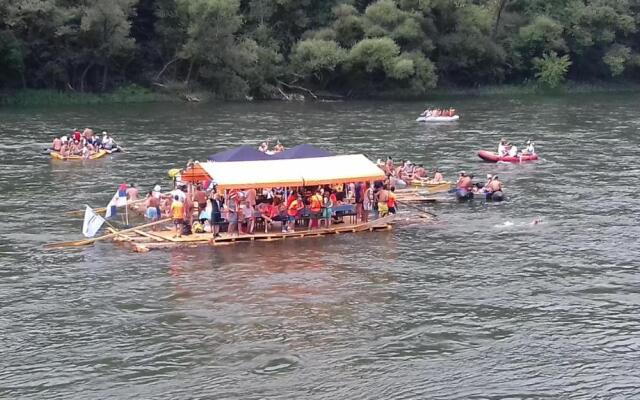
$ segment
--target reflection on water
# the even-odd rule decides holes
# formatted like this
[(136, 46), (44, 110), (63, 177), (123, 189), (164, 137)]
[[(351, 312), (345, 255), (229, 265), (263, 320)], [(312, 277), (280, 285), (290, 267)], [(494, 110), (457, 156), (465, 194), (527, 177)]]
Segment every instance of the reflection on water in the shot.
[[(108, 106), (79, 108), (0, 110), (0, 184), (0, 327), (5, 345), (0, 351), (0, 397), (7, 398), (384, 398), (633, 398), (637, 394), (638, 278), (638, 214), (636, 153), (640, 123), (635, 95), (545, 98), (468, 98), (449, 101), (463, 115), (459, 123), (426, 125), (413, 121), (425, 104), (372, 102), (301, 104), (282, 103)], [(393, 231), (211, 248), (177, 249), (138, 254), (109, 243), (61, 252), (41, 252), (42, 243), (79, 237), (81, 221), (63, 214), (84, 204), (105, 206), (119, 182), (132, 181), (145, 189), (158, 182), (168, 187), (167, 169), (233, 145), (258, 143), (266, 138), (282, 140), (285, 144), (312, 143), (338, 153), (363, 152), (376, 159), (390, 155), (441, 169), (450, 177), (463, 168), (480, 176), (499, 173), (510, 201), (501, 204), (441, 204), (428, 208), (440, 216), (434, 224), (404, 222)], [(54, 162), (39, 153), (54, 132), (86, 125), (106, 128), (124, 143), (129, 152), (88, 163)], [(534, 138), (543, 160), (532, 165), (481, 164), (475, 153), (482, 148), (492, 149), (503, 135), (518, 143)], [(11, 144), (23, 132), (31, 132), (26, 145)], [(402, 210), (402, 218), (410, 218), (416, 211)], [(597, 119), (591, 110), (602, 110)]]

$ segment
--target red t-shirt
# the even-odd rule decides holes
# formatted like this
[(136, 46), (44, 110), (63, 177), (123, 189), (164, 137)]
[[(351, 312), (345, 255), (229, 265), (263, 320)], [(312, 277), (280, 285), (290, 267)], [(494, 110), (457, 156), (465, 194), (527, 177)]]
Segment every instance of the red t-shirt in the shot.
[(286, 206), (287, 204), (287, 208), (289, 208), (291, 204), (294, 200), (297, 200), (297, 195), (295, 194), (290, 194), (287, 200)]

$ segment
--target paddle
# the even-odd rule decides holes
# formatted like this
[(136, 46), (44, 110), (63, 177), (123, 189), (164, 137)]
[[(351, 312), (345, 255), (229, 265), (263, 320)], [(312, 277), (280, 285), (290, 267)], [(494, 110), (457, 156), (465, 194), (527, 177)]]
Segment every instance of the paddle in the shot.
[(93, 244), (95, 242), (106, 239), (110, 238), (126, 233), (141, 229), (146, 228), (170, 221), (172, 218), (167, 218), (161, 220), (137, 226), (132, 228), (121, 230), (115, 233), (105, 235), (95, 238), (64, 242), (59, 242), (47, 244), (43, 246), (46, 249), (53, 249), (69, 247), (75, 247)]
[(408, 203), (396, 200), (397, 203), (407, 207), (412, 208), (423, 213), (428, 215), (433, 218), (437, 218), (438, 217), (437, 215), (424, 210), (419, 207), (413, 205)]

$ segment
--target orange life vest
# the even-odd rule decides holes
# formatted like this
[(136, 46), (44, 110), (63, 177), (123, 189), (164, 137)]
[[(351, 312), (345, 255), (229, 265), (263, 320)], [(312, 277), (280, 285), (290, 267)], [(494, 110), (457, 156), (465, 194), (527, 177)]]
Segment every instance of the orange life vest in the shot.
[(321, 195), (315, 194), (311, 197), (310, 202), (310, 210), (315, 213), (320, 212), (322, 207), (322, 197), (319, 196)]

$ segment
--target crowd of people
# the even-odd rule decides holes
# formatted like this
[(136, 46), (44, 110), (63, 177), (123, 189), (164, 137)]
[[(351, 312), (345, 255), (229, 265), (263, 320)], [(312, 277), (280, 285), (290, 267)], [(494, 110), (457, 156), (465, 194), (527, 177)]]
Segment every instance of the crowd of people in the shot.
[(456, 110), (452, 108), (446, 109), (442, 109), (436, 108), (438, 109), (426, 109), (419, 115), (426, 117), (452, 117), (456, 115)]
[(119, 148), (114, 139), (105, 131), (102, 132), (102, 136), (95, 134), (93, 130), (89, 128), (85, 128), (81, 133), (77, 128), (70, 135), (56, 136), (53, 140), (50, 150), (59, 153), (62, 157), (76, 156), (80, 156), (84, 158), (88, 158), (92, 155), (102, 150), (109, 152), (117, 151)]
[(503, 138), (499, 141), (497, 153), (498, 155), (503, 157), (507, 156), (512, 157), (517, 157), (523, 155), (531, 155), (535, 154), (535, 143), (529, 139), (525, 144), (523, 150), (519, 151), (517, 146)]
[[(243, 190), (232, 189), (222, 193), (217, 191), (214, 185), (204, 181), (204, 185), (190, 186), (178, 184), (172, 192), (162, 194), (160, 185), (156, 185), (146, 196), (143, 203), (145, 217), (152, 222), (164, 218), (171, 218), (174, 225), (174, 237), (179, 237), (185, 234), (211, 232), (216, 238), (223, 230), (230, 234), (255, 234), (258, 223), (264, 225), (265, 232), (276, 223), (280, 223), (281, 233), (293, 232), (302, 220), (308, 231), (330, 226), (335, 223), (342, 223), (347, 216), (353, 217), (356, 223), (367, 223), (372, 213), (376, 218), (394, 214), (397, 209), (395, 189), (384, 182), (367, 183), (361, 182), (314, 187), (303, 187), (293, 191), (280, 188), (255, 190), (251, 188)], [(132, 183), (126, 190), (128, 202), (136, 202), (138, 198), (138, 189)]]
[(278, 140), (272, 150), (269, 147), (269, 141), (264, 141), (266, 142), (262, 142), (258, 148), (259, 151), (267, 154), (271, 155), (282, 152), (286, 149), (285, 148)]
[(442, 173), (440, 169), (436, 168), (431, 178), (429, 177), (429, 173), (423, 164), (415, 164), (408, 160), (402, 160), (396, 165), (391, 157), (388, 157), (385, 163), (378, 159), (377, 164), (385, 173), (389, 187), (394, 187), (401, 188), (414, 182), (425, 183), (430, 183), (437, 184), (445, 181)]

